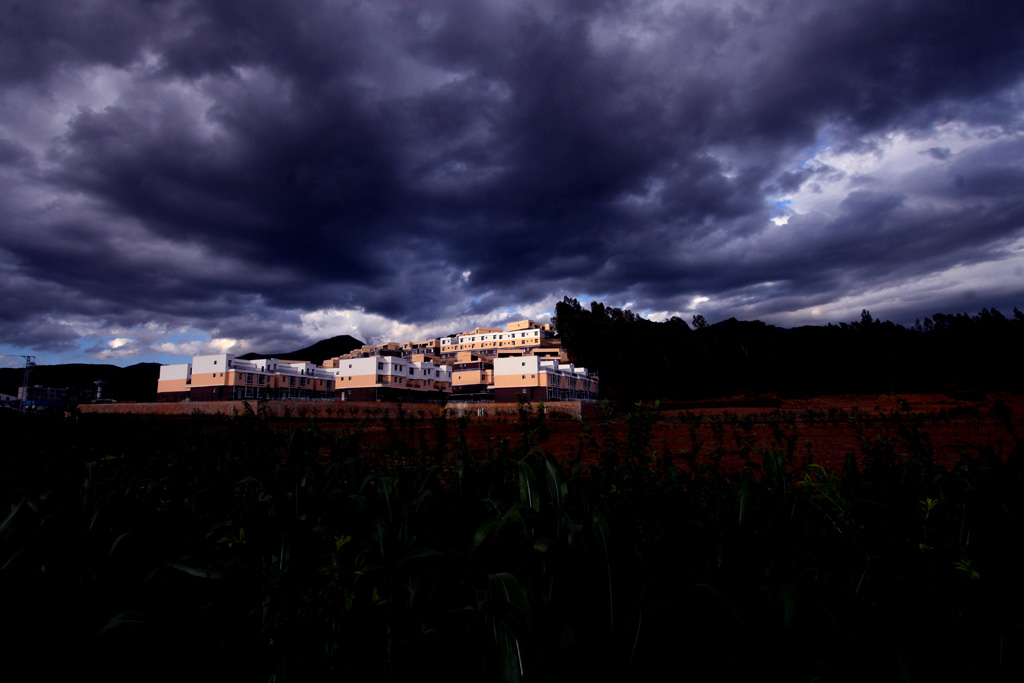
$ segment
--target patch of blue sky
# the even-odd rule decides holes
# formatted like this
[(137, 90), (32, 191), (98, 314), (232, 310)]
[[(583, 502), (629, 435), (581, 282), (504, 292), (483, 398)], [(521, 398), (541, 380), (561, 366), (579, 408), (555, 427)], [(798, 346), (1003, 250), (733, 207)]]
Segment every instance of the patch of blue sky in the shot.
[(26, 355), (34, 356), (33, 362), (38, 365), (54, 365), (72, 363), (97, 363), (98, 361), (87, 352), (94, 346), (93, 340), (85, 339), (64, 346), (58, 350), (49, 351), (36, 348), (17, 345), (5, 344), (0, 345), (0, 367), (24, 367)]
[[(26, 359), (23, 357), (27, 355), (35, 356), (34, 362), (40, 363), (38, 352), (28, 348), (22, 347), (16, 345), (0, 344), (0, 368), (24, 368)], [(48, 361), (47, 364), (52, 364)]]
[(772, 220), (792, 214), (792, 199), (788, 198), (774, 200), (772, 203), (773, 207), (770, 214)]
[(192, 328), (184, 328), (167, 334), (163, 339), (164, 342), (176, 343), (195, 342), (210, 342), (212, 338), (208, 332)]
[(581, 293), (576, 295), (567, 294), (565, 295), (576, 299), (582, 307), (589, 308), (591, 302), (597, 301), (602, 302), (606, 300), (607, 296), (589, 294), (587, 293)]
[(836, 133), (832, 127), (825, 127), (819, 134), (818, 138), (814, 143), (803, 148), (795, 156), (794, 162), (790, 165), (790, 169), (794, 170), (807, 168), (816, 166), (820, 155), (831, 148), (836, 137)]

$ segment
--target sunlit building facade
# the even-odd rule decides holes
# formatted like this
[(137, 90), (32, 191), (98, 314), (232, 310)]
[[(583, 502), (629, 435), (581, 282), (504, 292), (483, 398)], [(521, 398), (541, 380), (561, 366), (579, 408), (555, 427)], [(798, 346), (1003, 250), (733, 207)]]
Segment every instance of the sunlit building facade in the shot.
[(451, 391), (451, 366), (432, 362), (422, 355), (415, 355), (408, 359), (401, 356), (384, 355), (339, 360), (339, 367), (330, 369), (336, 374), (335, 388), (337, 400), (350, 401), (405, 400), (419, 401), (432, 400), (445, 400)]
[(252, 360), (240, 359), (231, 354), (194, 356), (192, 363), (162, 366), (157, 389), (158, 400), (169, 401), (192, 400), (197, 401), (255, 399), (282, 400), (334, 400), (335, 377), (331, 372), (312, 363), (271, 358)]
[(598, 397), (598, 380), (584, 368), (577, 368), (572, 364), (563, 364), (557, 359), (548, 359), (534, 355), (499, 357), (493, 362), (493, 392), (495, 402), (517, 402), (520, 396), (529, 402), (570, 400), (595, 401)]
[(567, 362), (551, 325), (525, 320), (509, 324), (506, 330), (480, 327), (468, 332), (423, 341), (366, 345), (345, 355), (328, 359), (321, 366), (308, 362), (268, 358), (247, 361), (228, 354), (195, 356), (191, 363), (161, 366), (157, 391), (159, 401), (207, 401), (252, 399), (285, 400), (388, 401), (486, 401), (515, 402), (522, 396), (531, 401), (597, 400), (597, 377)]

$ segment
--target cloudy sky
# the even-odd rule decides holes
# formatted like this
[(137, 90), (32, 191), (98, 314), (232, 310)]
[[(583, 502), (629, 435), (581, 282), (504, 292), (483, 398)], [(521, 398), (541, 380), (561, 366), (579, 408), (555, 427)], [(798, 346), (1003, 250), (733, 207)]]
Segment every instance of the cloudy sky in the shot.
[(654, 320), (700, 313), (712, 322), (732, 316), (789, 326), (854, 320), (867, 307), (875, 316), (906, 323), (929, 314), (1024, 307), (1024, 4), (1019, 0), (657, 1), (381, 1), (0, 0), (0, 354), (37, 354), (39, 362), (179, 362), (195, 352), (285, 351), (339, 333), (371, 342), (423, 338), (528, 317), (545, 321), (563, 295), (628, 307)]

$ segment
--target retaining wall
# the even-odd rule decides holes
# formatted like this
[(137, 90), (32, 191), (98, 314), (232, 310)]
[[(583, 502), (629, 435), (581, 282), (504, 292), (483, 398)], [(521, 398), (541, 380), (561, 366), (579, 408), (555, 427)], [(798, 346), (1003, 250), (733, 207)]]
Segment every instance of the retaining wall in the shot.
[[(398, 416), (399, 403), (388, 402), (287, 401), (191, 401), (176, 403), (130, 403), (84, 404), (79, 407), (81, 414), (186, 416), (197, 415), (242, 415), (247, 402), (251, 410), (259, 410), (274, 418), (369, 419)], [(469, 416), (494, 419), (518, 416), (519, 405), (507, 403), (463, 403), (451, 402), (446, 404), (424, 403), (405, 403), (401, 406), (405, 413), (423, 417), (436, 417), (446, 408), (451, 417)], [(593, 418), (597, 413), (596, 404), (577, 401), (543, 403), (547, 415), (566, 415), (574, 417)], [(536, 403), (530, 406), (535, 410), (542, 404)]]

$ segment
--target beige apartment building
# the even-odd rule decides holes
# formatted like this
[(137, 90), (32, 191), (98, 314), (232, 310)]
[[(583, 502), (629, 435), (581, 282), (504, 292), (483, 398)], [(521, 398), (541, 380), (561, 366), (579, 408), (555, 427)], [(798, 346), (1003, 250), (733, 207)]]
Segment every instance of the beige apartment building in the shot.
[(383, 355), (340, 359), (338, 367), (330, 370), (336, 374), (335, 391), (337, 399), (347, 401), (404, 400), (444, 400), (451, 391), (451, 368), (444, 364), (435, 363), (422, 355), (417, 355), (408, 360), (400, 356)]
[(470, 351), (495, 357), (513, 352), (525, 352), (540, 348), (561, 350), (560, 343), (551, 324), (540, 324), (530, 320), (524, 320), (508, 324), (507, 329), (478, 327), (471, 331), (450, 336), (440, 340), (440, 352), (443, 358), (451, 354), (464, 351)]
[(231, 354), (194, 356), (192, 363), (161, 366), (156, 396), (162, 401), (263, 399), (284, 400), (326, 400), (334, 398), (334, 375), (312, 363), (271, 358), (252, 360), (240, 359)]
[(524, 355), (518, 357), (512, 356), (495, 359), (493, 371), (494, 376), (493, 393), (495, 402), (517, 402), (520, 396), (531, 402), (569, 400), (595, 401), (598, 397), (598, 380), (583, 368), (577, 368), (572, 364), (563, 364), (557, 359), (548, 359), (534, 355)]
[(505, 330), (483, 327), (442, 338), (413, 342), (366, 345), (345, 355), (326, 360), (321, 367), (309, 362), (274, 359), (242, 360), (230, 354), (197, 356), (189, 363), (162, 366), (158, 383), (158, 401), (266, 399), (361, 401), (439, 401), (454, 400), (514, 402), (522, 396), (531, 401), (596, 400), (598, 395), (598, 377), (568, 362), (551, 325), (525, 320), (509, 324)]

